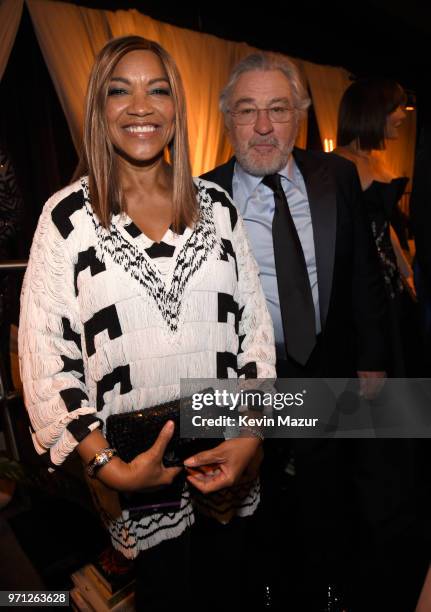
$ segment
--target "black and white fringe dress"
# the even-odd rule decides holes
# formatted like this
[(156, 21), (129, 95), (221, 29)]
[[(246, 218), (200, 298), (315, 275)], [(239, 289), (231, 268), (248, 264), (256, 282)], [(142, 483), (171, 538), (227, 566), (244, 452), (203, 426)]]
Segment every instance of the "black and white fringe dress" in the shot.
[[(22, 293), (19, 338), (20, 363), (26, 404), (31, 419), (33, 440), (37, 451), (46, 458), (48, 468), (55, 469), (92, 430), (103, 426), (109, 415), (152, 406), (179, 397), (180, 378), (275, 378), (275, 356), (272, 324), (258, 277), (258, 269), (247, 242), (242, 221), (227, 194), (215, 184), (199, 179), (195, 180), (201, 218), (193, 229), (187, 227), (181, 236), (168, 230), (160, 243), (153, 242), (140, 231), (127, 215), (114, 215), (109, 231), (102, 227), (91, 206), (85, 177), (53, 195), (44, 207), (33, 242)], [(114, 545), (130, 558), (164, 540), (178, 536), (193, 522), (193, 506), (186, 486), (180, 510), (169, 514), (155, 514), (137, 522), (130, 519), (127, 511), (106, 520)], [(252, 514), (259, 500), (258, 485), (250, 489), (236, 508), (239, 515)]]

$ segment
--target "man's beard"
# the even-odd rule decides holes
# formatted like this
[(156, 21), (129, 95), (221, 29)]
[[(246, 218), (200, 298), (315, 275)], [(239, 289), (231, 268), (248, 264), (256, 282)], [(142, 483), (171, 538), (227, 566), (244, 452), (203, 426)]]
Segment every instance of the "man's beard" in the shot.
[[(283, 169), (286, 165), (293, 148), (294, 142), (289, 143), (280, 149), (278, 140), (274, 137), (266, 138), (252, 139), (245, 144), (234, 147), (236, 157), (239, 163), (246, 172), (254, 176), (263, 176), (276, 173)], [(261, 157), (252, 147), (258, 145), (274, 145), (273, 153), (267, 157), (265, 156)]]

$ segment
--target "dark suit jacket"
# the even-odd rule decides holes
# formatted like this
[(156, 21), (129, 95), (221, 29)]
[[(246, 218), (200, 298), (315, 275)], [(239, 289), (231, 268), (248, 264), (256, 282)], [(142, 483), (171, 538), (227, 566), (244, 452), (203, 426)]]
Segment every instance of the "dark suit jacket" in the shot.
[[(386, 361), (382, 325), (385, 308), (384, 289), (375, 246), (362, 204), (362, 193), (356, 169), (351, 162), (334, 154), (330, 154), (294, 149), (294, 158), (304, 178), (310, 206), (315, 246), (322, 332), (319, 366), (312, 374), (336, 377), (351, 376), (358, 370), (371, 371), (385, 370)], [(234, 157), (230, 161), (203, 175), (202, 178), (215, 182), (222, 187), (232, 196), (232, 181), (235, 162)]]

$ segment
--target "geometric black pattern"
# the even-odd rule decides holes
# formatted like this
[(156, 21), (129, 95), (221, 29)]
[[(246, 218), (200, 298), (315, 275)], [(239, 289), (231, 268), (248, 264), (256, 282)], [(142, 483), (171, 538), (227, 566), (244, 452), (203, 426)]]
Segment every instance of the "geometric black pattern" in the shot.
[(152, 258), (164, 257), (168, 258), (172, 257), (175, 251), (175, 246), (166, 243), (162, 241), (163, 242), (157, 243), (159, 242), (154, 242), (150, 247), (145, 250), (148, 256)]
[(132, 387), (130, 377), (130, 365), (125, 365), (123, 366), (119, 366), (109, 373), (104, 376), (101, 380), (97, 382), (97, 398), (96, 403), (98, 412), (104, 408), (104, 395), (107, 391), (111, 391), (117, 383), (120, 383), (120, 394), (123, 395), (132, 391)]
[(113, 304), (95, 313), (91, 319), (84, 323), (84, 330), (88, 357), (95, 353), (95, 336), (102, 331), (106, 329), (111, 340), (121, 336), (122, 332), (120, 323), (115, 305)]
[(132, 221), (130, 223), (124, 226), (124, 229), (128, 232), (131, 237), (136, 238), (140, 235), (142, 234), (142, 232), (136, 224)]
[[(243, 335), (239, 335), (238, 337), (239, 343), (238, 350), (238, 354), (242, 353), (243, 351), (242, 344), (246, 336), (245, 334)], [(241, 321), (245, 306), (244, 308), (244, 306), (239, 310), (238, 315), (238, 321)]]
[(89, 267), (91, 272), (91, 276), (95, 276), (97, 274), (106, 270), (105, 264), (99, 260), (96, 256), (96, 252), (94, 247), (90, 247), (88, 250), (79, 252), (78, 255), (77, 262), (74, 267), (74, 273), (75, 295), (78, 295), (77, 280), (79, 273)]
[(83, 191), (81, 190), (72, 193), (57, 204), (50, 214), (55, 225), (64, 239), (66, 239), (73, 230), (74, 227), (70, 219), (73, 213), (81, 209), (84, 205), (84, 198)]
[(257, 378), (257, 366), (255, 362), (249, 362), (237, 370), (238, 377), (243, 377), (247, 379), (252, 378)]
[(235, 373), (237, 370), (237, 356), (230, 352), (217, 352), (216, 362), (217, 372), (217, 378), (222, 379), (229, 378), (228, 372), (228, 368), (232, 369)]
[(61, 390), (59, 393), (68, 411), (71, 412), (81, 407), (82, 400), (88, 400), (88, 396), (81, 389), (77, 387)]
[(95, 421), (99, 421), (102, 427), (103, 425), (102, 421), (94, 416), (94, 414), (89, 414), (85, 415), (81, 415), (79, 419), (72, 419), (70, 423), (67, 425), (67, 429), (79, 443), (82, 440), (91, 432), (90, 425), (94, 424)]
[(84, 370), (83, 359), (72, 359), (64, 355), (59, 355), (63, 362), (63, 366), (62, 371), (65, 372), (77, 372), (79, 377), (82, 378), (84, 377)]
[(238, 335), (239, 319), (238, 315), (239, 311), (238, 304), (233, 298), (230, 294), (222, 293), (218, 293), (218, 322), (223, 323), (228, 323), (228, 313), (233, 313), (235, 320), (235, 331)]
[(102, 253), (109, 255), (114, 262), (119, 265), (137, 281), (151, 295), (170, 331), (176, 333), (178, 329), (183, 294), (190, 280), (194, 276), (217, 246), (217, 241), (213, 215), (213, 203), (204, 185), (199, 189), (200, 203), (200, 216), (193, 231), (178, 253), (173, 271), (171, 285), (167, 288), (158, 271), (152, 264), (148, 257), (141, 252), (134, 243), (128, 241), (113, 223), (106, 230), (100, 223), (93, 213), (91, 208), (89, 191), (86, 182), (81, 181), (85, 196), (86, 204), (85, 209), (92, 221)]
[(244, 340), (246, 337), (245, 333), (244, 335), (239, 335), (238, 338), (239, 342), (238, 349), (238, 355), (242, 353), (243, 351), (242, 344)]
[(81, 338), (80, 334), (77, 333), (72, 330), (70, 321), (66, 317), (62, 317), (63, 334), (63, 338), (66, 340), (75, 342), (76, 345), (80, 352), (82, 349)]
[(231, 241), (227, 239), (221, 238), (221, 247), (220, 260), (228, 261), (228, 254), (232, 257), (235, 263), (236, 277), (238, 281), (238, 269), (236, 255), (233, 248)]
[(251, 378), (257, 378), (257, 366), (255, 362), (250, 362), (246, 364), (241, 368), (237, 368), (237, 356), (230, 352), (217, 352), (217, 378), (223, 379), (228, 377), (228, 368), (230, 368), (237, 373), (238, 377)]
[(227, 207), (229, 211), (232, 231), (235, 227), (238, 219), (238, 213), (236, 208), (233, 204), (229, 199), (225, 193), (214, 188), (207, 188), (206, 190), (210, 196), (212, 200), (220, 202), (222, 206)]

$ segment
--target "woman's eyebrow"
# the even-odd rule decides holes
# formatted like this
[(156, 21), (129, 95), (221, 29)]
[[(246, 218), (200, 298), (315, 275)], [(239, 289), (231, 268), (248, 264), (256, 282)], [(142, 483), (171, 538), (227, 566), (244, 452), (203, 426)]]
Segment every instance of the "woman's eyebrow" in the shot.
[(113, 76), (110, 79), (110, 81), (118, 81), (122, 82), (126, 84), (130, 84), (130, 81), (126, 78), (118, 76), (119, 77)]
[(150, 85), (151, 85), (157, 82), (162, 81), (167, 83), (168, 85), (169, 83), (169, 81), (167, 77), (160, 77), (152, 79), (147, 83)]
[[(118, 76), (112, 76), (110, 80), (111, 81), (118, 81), (129, 85), (130, 84), (130, 80), (124, 77)], [(147, 83), (150, 85), (154, 84), (154, 83), (162, 81), (167, 83), (169, 85), (169, 81), (167, 77), (157, 77), (152, 79)]]

